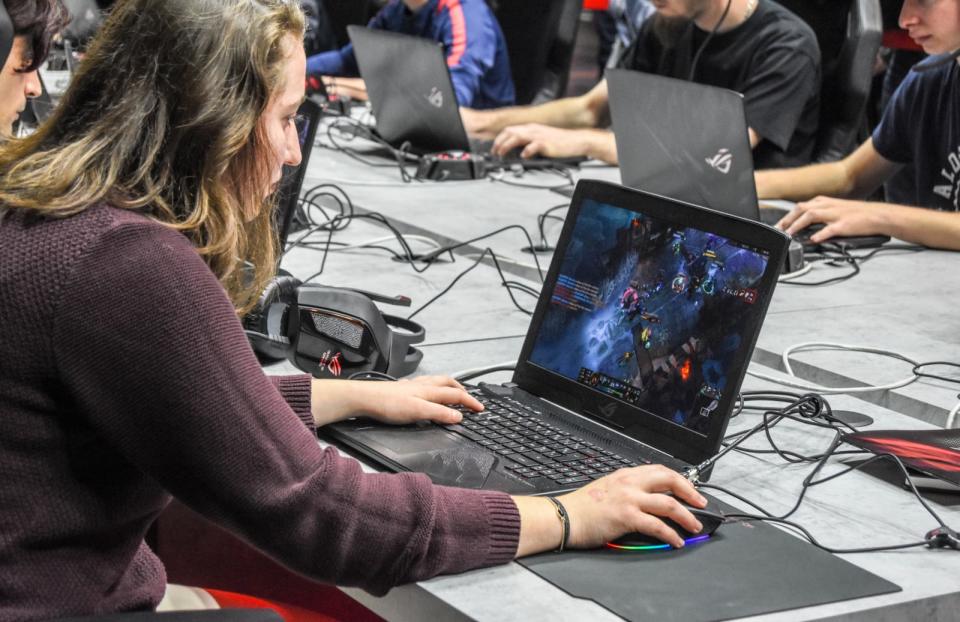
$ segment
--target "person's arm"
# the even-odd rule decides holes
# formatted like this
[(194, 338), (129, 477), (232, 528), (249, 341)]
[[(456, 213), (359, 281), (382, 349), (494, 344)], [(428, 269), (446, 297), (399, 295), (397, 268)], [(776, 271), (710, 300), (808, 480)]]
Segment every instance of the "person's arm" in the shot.
[(467, 4), (453, 3), (444, 6), (444, 18), (441, 24), (442, 30), (442, 42), (446, 51), (446, 60), (457, 100), (460, 106), (471, 107), (476, 100), (482, 78), (494, 64), (496, 53), (496, 39), (494, 31), (486, 27), (488, 9), (484, 3)]
[[(221, 285), (184, 236), (153, 222), (118, 225), (85, 250), (66, 285), (56, 293), (56, 321), (50, 332), (66, 416), (75, 417), (112, 448), (121, 463), (137, 469), (199, 513), (235, 533), (301, 573), (326, 582), (361, 586), (379, 594), (401, 583), (508, 561), (516, 554), (520, 515), (508, 495), (437, 487), (421, 474), (365, 474), (354, 460), (342, 457), (334, 449), (321, 449), (315, 437), (261, 370)], [(303, 402), (307, 382), (296, 378), (298, 401)]]
[(614, 165), (618, 164), (618, 158), (615, 137), (611, 131), (603, 129), (565, 129), (536, 124), (529, 124), (509, 127), (498, 134), (491, 151), (495, 154), (505, 155), (516, 149), (520, 149), (520, 156), (524, 158), (539, 156), (550, 158), (590, 157)]
[(817, 197), (810, 201), (798, 204), (777, 226), (785, 230), (792, 235), (813, 224), (822, 223), (827, 225), (811, 237), (811, 242), (820, 243), (838, 236), (885, 235), (924, 246), (949, 250), (960, 250), (960, 213), (873, 202), (842, 200), (826, 197)]
[(607, 86), (605, 81), (601, 81), (590, 91), (582, 96), (560, 99), (534, 106), (520, 106), (481, 111), (460, 108), (466, 130), (471, 134), (479, 137), (492, 139), (504, 129), (510, 126), (534, 123), (563, 128), (593, 128), (604, 124), (609, 117)]
[[(620, 470), (595, 481), (574, 492), (558, 497), (568, 513), (570, 522), (569, 548), (597, 548), (629, 532), (640, 532), (651, 535), (678, 548), (684, 547), (684, 540), (659, 517), (668, 517), (692, 533), (700, 532), (703, 526), (690, 512), (679, 503), (678, 499), (696, 507), (704, 507), (707, 503), (690, 482), (674, 471), (662, 466), (646, 466)], [(537, 497), (513, 497), (521, 516), (520, 536), (516, 556), (522, 557), (558, 548), (562, 537), (562, 525), (559, 521), (555, 507), (548, 500)]]
[(364, 415), (386, 423), (401, 425), (426, 420), (444, 424), (460, 423), (462, 415), (449, 405), (462, 405), (480, 412), (483, 408), (481, 403), (466, 392), (460, 384), (451, 378), (440, 376), (424, 376), (409, 380), (402, 380), (394, 382), (341, 380), (337, 379), (313, 379), (310, 406), (314, 424), (319, 427), (355, 416)]
[[(395, 585), (494, 564), (556, 546), (559, 531), (538, 500), (514, 500), (506, 494), (435, 486), (422, 474), (370, 474), (332, 448), (322, 449), (261, 369), (224, 290), (184, 236), (155, 223), (146, 221), (116, 225), (85, 249), (73, 269), (74, 276), (52, 299), (56, 320), (50, 334), (65, 407), (112, 447), (118, 456), (194, 509), (309, 577), (331, 583), (359, 586), (381, 595)], [(682, 477), (657, 467), (621, 470), (565, 497), (572, 518), (572, 546), (587, 547), (636, 529), (677, 541), (651, 515), (669, 516), (693, 532), (698, 528), (693, 515), (659, 492), (672, 491), (677, 497), (702, 508), (703, 502)], [(303, 399), (303, 378), (294, 380)]]
[(804, 201), (820, 195), (843, 198), (862, 198), (868, 196), (899, 170), (901, 166), (882, 157), (873, 146), (873, 139), (869, 139), (853, 153), (838, 162), (815, 164), (799, 168), (761, 171), (755, 173), (758, 199), (781, 199), (793, 201)]
[(325, 52), (310, 56), (307, 60), (307, 75), (312, 76), (356, 76), (359, 72), (351, 43), (339, 49)]

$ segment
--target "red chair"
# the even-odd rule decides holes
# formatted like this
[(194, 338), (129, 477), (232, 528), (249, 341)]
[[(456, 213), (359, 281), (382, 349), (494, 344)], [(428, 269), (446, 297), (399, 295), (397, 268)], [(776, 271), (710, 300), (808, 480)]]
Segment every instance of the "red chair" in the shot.
[(280, 613), (287, 622), (330, 622), (338, 620), (357, 622), (384, 622), (380, 618), (336, 588), (310, 580), (292, 572), (229, 533), (174, 500), (157, 520), (150, 544), (165, 565), (169, 582), (201, 587), (228, 601), (243, 604), (245, 598), (261, 599)]

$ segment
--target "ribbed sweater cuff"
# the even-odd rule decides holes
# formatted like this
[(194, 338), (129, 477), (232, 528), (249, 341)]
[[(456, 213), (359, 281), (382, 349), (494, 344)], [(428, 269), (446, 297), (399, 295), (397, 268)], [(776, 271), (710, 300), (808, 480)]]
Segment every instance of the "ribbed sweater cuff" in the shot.
[(502, 493), (492, 492), (482, 492), (481, 497), (489, 517), (490, 533), (490, 546), (484, 566), (490, 566), (508, 563), (515, 558), (519, 543), (520, 527), (520, 516), (518, 508), (510, 496)]
[(312, 376), (305, 374), (300, 375), (278, 376), (272, 376), (271, 379), (285, 400), (305, 425), (311, 430), (315, 430), (315, 424), (311, 409)]

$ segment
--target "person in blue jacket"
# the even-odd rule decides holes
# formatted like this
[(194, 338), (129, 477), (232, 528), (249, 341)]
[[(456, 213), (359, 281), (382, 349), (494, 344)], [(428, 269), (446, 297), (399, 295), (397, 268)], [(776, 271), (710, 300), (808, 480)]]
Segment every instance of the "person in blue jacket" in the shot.
[[(515, 94), (505, 39), (496, 18), (484, 0), (392, 0), (369, 22), (369, 27), (428, 38), (443, 44), (455, 92), (460, 105), (480, 109), (494, 108), (514, 104)], [(308, 76), (355, 76), (359, 73), (352, 45), (348, 44), (340, 49), (311, 56), (307, 61)]]

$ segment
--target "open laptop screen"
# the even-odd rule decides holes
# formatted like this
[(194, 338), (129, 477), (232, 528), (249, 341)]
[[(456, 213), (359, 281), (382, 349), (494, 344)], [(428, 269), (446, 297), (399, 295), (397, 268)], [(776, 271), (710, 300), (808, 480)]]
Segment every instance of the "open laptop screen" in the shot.
[(784, 236), (761, 225), (660, 197), (596, 182), (580, 183), (527, 337), (515, 381), (535, 394), (547, 393), (546, 398), (595, 418), (651, 445), (698, 449), (689, 455), (710, 454), (719, 443), (771, 297), (786, 244)]
[(690, 227), (678, 227), (622, 208), (587, 200), (583, 204), (544, 319), (530, 359), (533, 363), (695, 431), (706, 431), (727, 387), (730, 370), (758, 300), (758, 287), (767, 267), (769, 253)]

